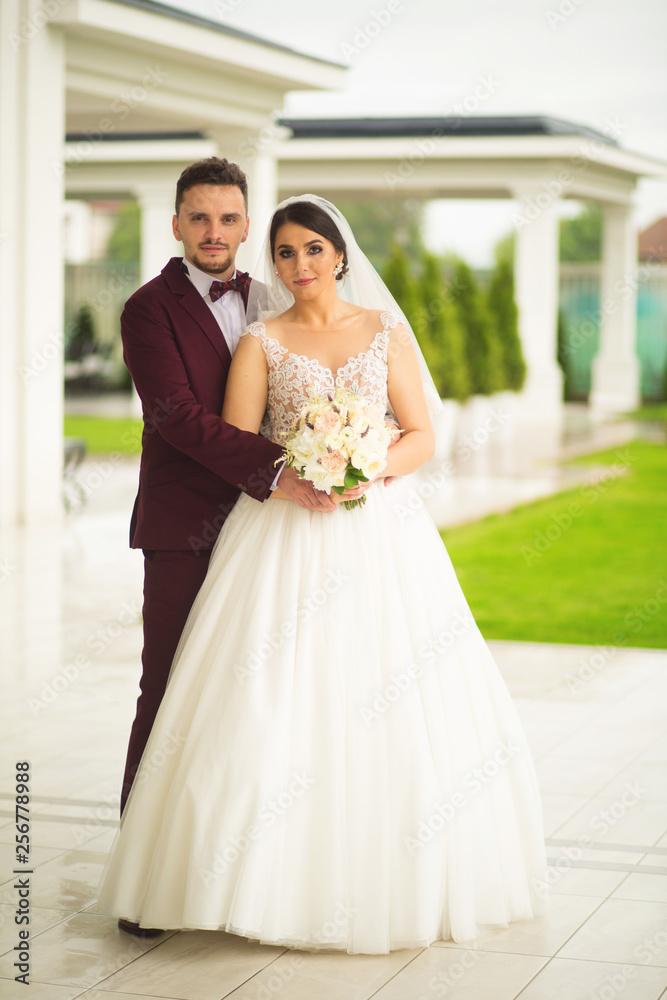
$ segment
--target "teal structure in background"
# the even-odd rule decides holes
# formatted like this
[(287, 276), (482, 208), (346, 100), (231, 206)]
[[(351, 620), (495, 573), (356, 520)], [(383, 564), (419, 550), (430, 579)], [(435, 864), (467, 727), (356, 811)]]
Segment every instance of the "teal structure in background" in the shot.
[[(564, 348), (562, 355), (567, 371), (568, 398), (582, 400), (587, 399), (591, 386), (591, 376), (593, 360), (598, 349), (601, 308), (600, 295), (600, 264), (561, 264), (559, 306), (565, 320)], [(648, 261), (638, 263), (637, 282), (637, 351), (641, 368), (641, 393), (644, 401), (664, 400), (667, 395), (667, 265)]]

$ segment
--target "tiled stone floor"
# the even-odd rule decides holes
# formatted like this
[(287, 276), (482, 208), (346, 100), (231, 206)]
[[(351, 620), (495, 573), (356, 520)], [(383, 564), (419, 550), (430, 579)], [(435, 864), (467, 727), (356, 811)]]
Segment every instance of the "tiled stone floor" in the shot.
[[(314, 954), (258, 945), (232, 935), (209, 932), (172, 932), (142, 943), (118, 931), (114, 920), (98, 911), (94, 895), (115, 832), (120, 774), (136, 693), (141, 632), (137, 618), (142, 570), (140, 555), (127, 550), (127, 515), (136, 477), (134, 462), (107, 468), (92, 459), (86, 467), (91, 492), (87, 505), (72, 515), (63, 533), (36, 532), (0, 537), (0, 639), (3, 755), (0, 773), (0, 998), (34, 997), (38, 1000), (136, 1000), (152, 996), (177, 1000), (366, 1000), (432, 1000), (444, 996), (458, 1000), (656, 1000), (667, 995), (667, 652), (492, 641), (490, 645), (522, 716), (538, 769), (544, 804), (551, 899), (550, 916), (492, 932), (466, 946), (446, 942), (384, 956)], [(32, 773), (31, 985), (14, 983), (17, 893), (14, 884), (13, 762), (29, 759)]]

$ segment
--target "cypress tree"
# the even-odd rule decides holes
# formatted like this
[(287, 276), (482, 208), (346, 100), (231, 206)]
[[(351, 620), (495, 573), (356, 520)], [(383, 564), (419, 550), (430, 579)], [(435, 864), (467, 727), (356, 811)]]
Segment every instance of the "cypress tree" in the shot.
[(140, 261), (141, 255), (141, 211), (139, 205), (136, 201), (124, 201), (120, 207), (116, 216), (116, 222), (107, 242), (106, 257), (111, 260), (126, 262)]
[(497, 262), (491, 278), (488, 294), (488, 304), (501, 354), (503, 382), (503, 388), (518, 391), (523, 387), (526, 375), (526, 366), (522, 350), (518, 327), (518, 310), (515, 302), (513, 270), (510, 260), (500, 258)]
[(424, 253), (422, 257), (422, 269), (418, 284), (421, 303), (420, 329), (415, 331), (441, 397), (462, 401), (470, 395), (470, 384), (462, 330), (456, 310), (442, 276), (438, 259), (432, 254)]
[(467, 264), (460, 259), (456, 261), (454, 273), (455, 287), (455, 308), (464, 333), (464, 342), (472, 393), (477, 394), (489, 395), (503, 388), (503, 369), (500, 345), (489, 313), (487, 304), (474, 274)]
[(395, 243), (392, 246), (390, 255), (383, 273), (383, 279), (413, 329), (418, 323), (419, 300), (415, 283), (410, 271), (409, 261), (407, 255), (402, 247)]

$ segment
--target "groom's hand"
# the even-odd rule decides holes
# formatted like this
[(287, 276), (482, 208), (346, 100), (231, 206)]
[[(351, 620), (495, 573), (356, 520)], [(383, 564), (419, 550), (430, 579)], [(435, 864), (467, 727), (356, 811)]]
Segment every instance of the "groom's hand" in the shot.
[(279, 477), (277, 485), (288, 497), (307, 509), (325, 512), (335, 510), (336, 505), (327, 493), (315, 489), (312, 483), (301, 478), (294, 468), (285, 467)]

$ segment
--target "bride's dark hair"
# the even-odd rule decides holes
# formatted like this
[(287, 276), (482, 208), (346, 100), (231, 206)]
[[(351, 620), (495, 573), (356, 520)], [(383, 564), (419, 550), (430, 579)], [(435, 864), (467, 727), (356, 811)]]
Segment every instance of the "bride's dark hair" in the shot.
[(295, 201), (277, 210), (271, 220), (270, 233), (271, 258), (275, 261), (275, 245), (277, 233), (280, 227), (286, 223), (292, 222), (320, 235), (329, 240), (333, 245), (336, 252), (343, 254), (343, 268), (336, 276), (336, 280), (341, 280), (348, 271), (348, 264), (346, 243), (334, 222), (328, 214), (316, 204), (308, 201)]

